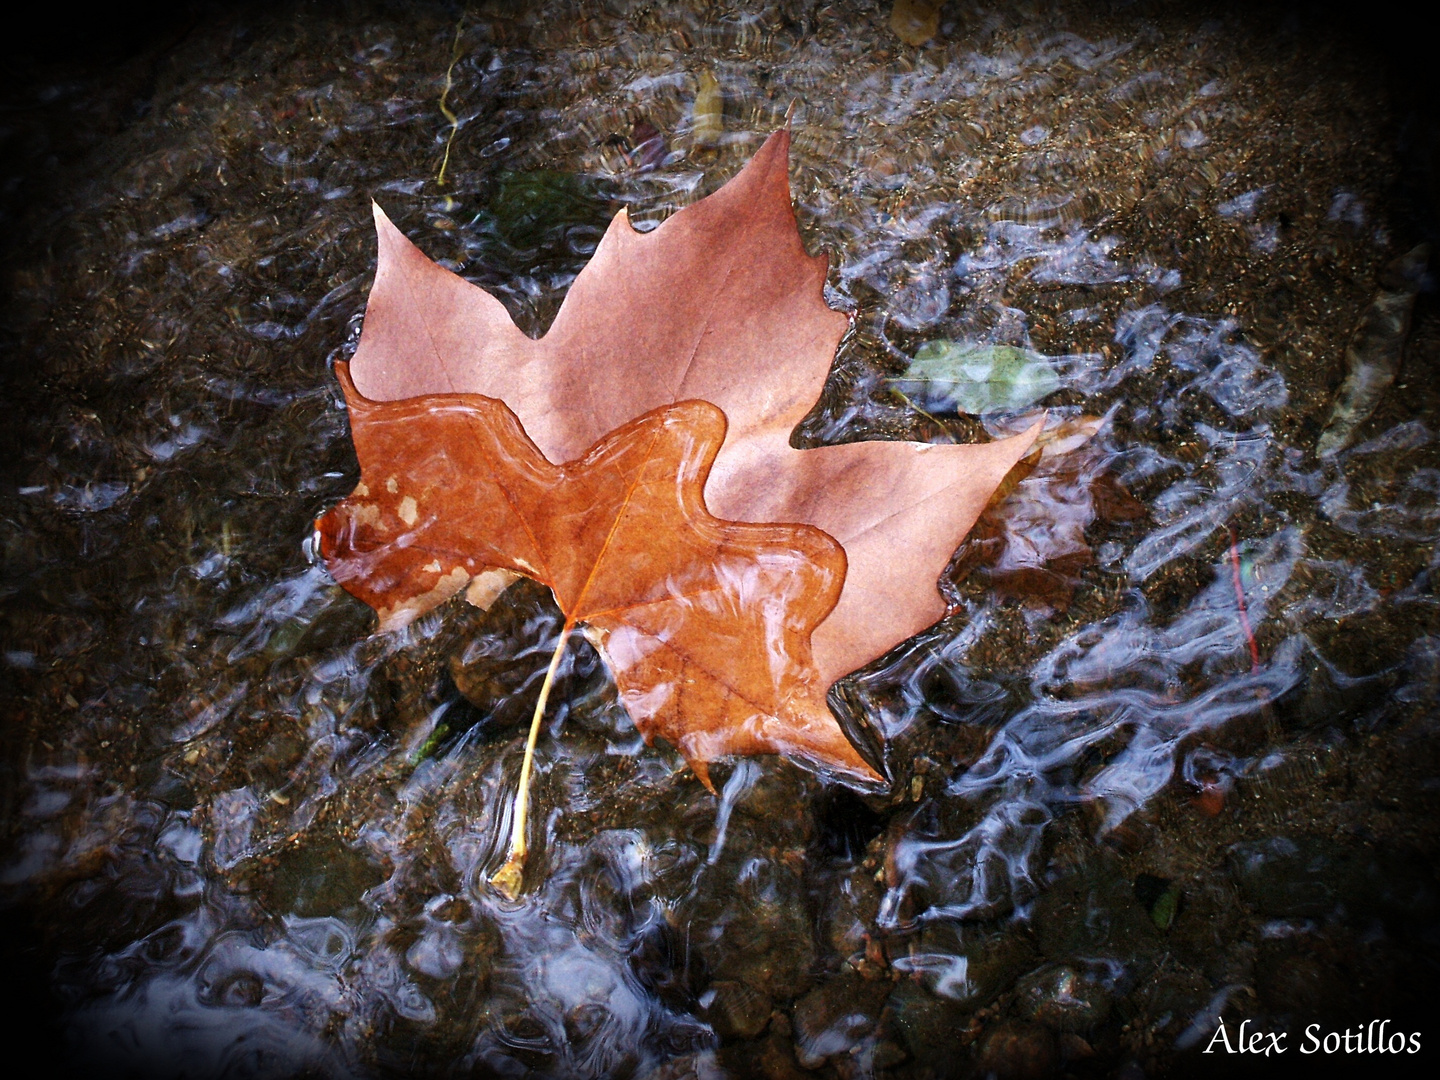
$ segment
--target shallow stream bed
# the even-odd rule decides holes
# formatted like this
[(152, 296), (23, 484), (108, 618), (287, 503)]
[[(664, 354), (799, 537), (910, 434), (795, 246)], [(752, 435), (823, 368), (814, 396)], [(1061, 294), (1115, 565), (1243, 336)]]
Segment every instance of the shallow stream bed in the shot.
[[(742, 4), (594, 2), (194, 8), (124, 50), (14, 68), (0, 100), (3, 448), (0, 458), (0, 887), (7, 972), (29, 1002), (7, 1019), (65, 1069), (89, 1076), (877, 1077), (1203, 1074), (1217, 1024), (1285, 1034), (1290, 1051), (1381, 1018), (1434, 1054), (1440, 894), (1434, 864), (1440, 819), (1440, 391), (1429, 376), (1439, 361), (1440, 123), (1361, 41), (1301, 10), (1244, 15), (1168, 5), (946, 4), (925, 44), (897, 38), (888, 2)], [(1035, 410), (968, 414), (898, 378), (926, 341), (961, 341), (1045, 358), (1049, 423), (1103, 417), (1092, 440), (1028, 473), (985, 517), (940, 583), (952, 614), (831, 691), (847, 725), (881, 735), (890, 789), (860, 793), (774, 757), (717, 765), (712, 796), (667, 745), (644, 745), (590, 647), (570, 645), (538, 746), (535, 852), (518, 902), (492, 889), (527, 724), (562, 618), (545, 590), (522, 581), (484, 613), (458, 599), (391, 635), (328, 577), (311, 544), (312, 523), (359, 478), (333, 362), (354, 351), (375, 260), (372, 198), (426, 254), (497, 295), (526, 333), (541, 334), (617, 209), (645, 228), (723, 184), (790, 113), (794, 204), (806, 245), (830, 253), (829, 303), (856, 314), (822, 397), (792, 442), (988, 440)]]

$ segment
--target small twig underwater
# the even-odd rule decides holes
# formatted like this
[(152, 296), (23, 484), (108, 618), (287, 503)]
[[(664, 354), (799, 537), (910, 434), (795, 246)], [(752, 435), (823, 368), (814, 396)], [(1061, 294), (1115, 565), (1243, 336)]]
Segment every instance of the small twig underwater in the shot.
[(899, 398), (906, 406), (927, 419), (952, 443), (957, 442), (945, 423), (917, 403), (908, 395), (894, 386), (886, 387), (886, 392)]
[(459, 124), (458, 116), (448, 107), (448, 95), (453, 87), (453, 71), (460, 55), (460, 46), (465, 16), (463, 13), (457, 23), (450, 62), (446, 72), (445, 85), (439, 101), (439, 107), (446, 120), (451, 124), (441, 165), (437, 175), (437, 185), (443, 187), (454, 138), (458, 132)]
[(1233, 525), (1229, 527), (1230, 545), (1230, 554), (1232, 566), (1233, 580), (1241, 623), (1247, 640), (1252, 661), (1252, 672), (1258, 671), (1261, 665), (1258, 647), (1249, 619), (1243, 588), (1237, 533)]

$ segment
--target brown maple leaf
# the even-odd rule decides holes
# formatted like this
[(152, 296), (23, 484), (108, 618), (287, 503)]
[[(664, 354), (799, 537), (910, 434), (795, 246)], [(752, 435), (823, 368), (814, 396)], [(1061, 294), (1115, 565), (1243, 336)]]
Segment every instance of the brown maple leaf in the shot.
[(582, 621), (610, 667), (627, 709), (647, 740), (664, 734), (709, 787), (708, 763), (728, 754), (779, 751), (863, 780), (881, 779), (846, 738), (824, 702), (829, 684), (936, 620), (945, 610), (934, 581), (958, 543), (1040, 429), (981, 447), (872, 442), (797, 451), (788, 437), (818, 393), (848, 320), (822, 302), (826, 259), (805, 254), (788, 200), (788, 132), (778, 132), (731, 183), (642, 236), (619, 213), (543, 339), (531, 340), (517, 329), (497, 300), (428, 260), (375, 208), (381, 255), (359, 346), (351, 364), (338, 364), (363, 477), (354, 494), (317, 521), (322, 553), (338, 582), (376, 608), (383, 628), (399, 626), (462, 590), (483, 606), (517, 573), (550, 585), (567, 619), (532, 718), (514, 811), (509, 857), (490, 880), (511, 897), (519, 893), (525, 855), (528, 776), (540, 720), (568, 634)]
[[(515, 413), (539, 452), (550, 462), (573, 462), (612, 430), (652, 410), (695, 398), (719, 406), (729, 425), (704, 487), (704, 502), (714, 516), (731, 521), (804, 523), (818, 527), (841, 544), (847, 559), (843, 588), (834, 608), (812, 633), (814, 667), (824, 688), (935, 622), (946, 610), (935, 581), (1003, 478), (1027, 451), (1041, 425), (1011, 438), (977, 446), (874, 441), (796, 451), (789, 437), (818, 395), (849, 320), (822, 300), (828, 260), (805, 254), (791, 208), (788, 183), (788, 130), (774, 133), (745, 167), (717, 192), (676, 213), (649, 233), (637, 233), (623, 210), (615, 217), (593, 257), (574, 281), (551, 328), (537, 341), (520, 332), (498, 300), (429, 260), (375, 208), (380, 257), (360, 342), (349, 369), (354, 382), (347, 401), (394, 402), (425, 395), (465, 392), (501, 400)], [(464, 585), (429, 572), (394, 580), (387, 594), (393, 624), (430, 608)]]

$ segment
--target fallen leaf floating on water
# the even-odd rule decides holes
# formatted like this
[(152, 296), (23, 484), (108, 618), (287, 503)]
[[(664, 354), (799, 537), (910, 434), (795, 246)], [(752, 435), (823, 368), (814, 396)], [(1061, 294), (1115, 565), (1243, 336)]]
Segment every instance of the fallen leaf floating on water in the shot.
[[(554, 586), (542, 565), (515, 551), (493, 551), (483, 529), (463, 552), (431, 552), (422, 537), (446, 517), (488, 522), (489, 499), (511, 500), (507, 487), (462, 483), (469, 465), (419, 492), (401, 487), (403, 461), (378, 450), (367, 429), (401, 415), (434, 460), (472, 455), (478, 421), (455, 422), (454, 410), (487, 411), (480, 398), (496, 399), (513, 412), (537, 457), (527, 465), (595, 461), (617, 428), (681, 402), (708, 401), (724, 416), (723, 440), (703, 483), (703, 504), (691, 508), (725, 521), (815, 526), (844, 549), (843, 587), (809, 634), (810, 668), (798, 681), (821, 702), (829, 685), (939, 619), (946, 611), (935, 581), (1007, 472), (1027, 452), (1039, 428), (982, 446), (868, 442), (803, 450), (790, 448), (789, 435), (817, 398), (848, 320), (822, 301), (827, 259), (804, 253), (788, 197), (788, 132), (780, 131), (727, 185), (641, 235), (618, 213), (589, 263), (578, 275), (547, 334), (535, 341), (518, 330), (499, 301), (423, 256), (376, 207), (380, 257), (358, 349), (350, 365), (339, 365), (363, 476), (355, 493), (319, 521), (323, 550), (335, 578), (382, 613), (382, 628), (397, 628), (469, 586), (471, 596), (494, 589), (495, 574), (522, 573)], [(664, 715), (699, 733), (725, 725), (658, 673), (654, 683), (630, 682), (623, 698), (643, 735), (659, 734), (648, 717)], [(819, 705), (815, 724), (833, 727), (829, 759), (809, 740), (801, 759), (862, 779), (876, 776), (844, 739), (834, 718)], [(784, 592), (747, 599), (779, 613), (751, 616), (800, 626)], [(692, 755), (726, 753), (724, 740), (689, 739), (678, 729), (670, 738)], [(782, 716), (757, 714), (749, 730), (766, 732), (781, 753)], [(781, 684), (791, 660), (746, 676)], [(591, 631), (614, 664), (617, 632)], [(775, 692), (748, 687), (745, 701), (774, 700)], [(662, 549), (673, 537), (652, 529), (647, 542)], [(496, 463), (488, 475), (508, 476), (516, 466)], [(670, 629), (658, 627), (655, 641), (668, 642)], [(643, 422), (669, 426), (675, 415)]]
[[(981, 445), (938, 445), (879, 440), (796, 451), (788, 438), (818, 397), (848, 319), (823, 303), (826, 258), (805, 255), (790, 207), (787, 173), (788, 131), (772, 135), (743, 170), (717, 191), (643, 234), (633, 229), (624, 210), (615, 216), (591, 260), (577, 277), (547, 334), (535, 341), (516, 328), (500, 301), (426, 258), (376, 209), (380, 257), (358, 348), (349, 367), (356, 392), (376, 403), (457, 391), (497, 398), (511, 408), (540, 452), (551, 462), (572, 462), (615, 428), (651, 410), (689, 399), (708, 400), (726, 414), (727, 434), (703, 490), (708, 512), (726, 520), (807, 523), (825, 531), (844, 547), (848, 564), (841, 599), (812, 636), (816, 665), (828, 685), (943, 617), (945, 607), (934, 582), (1010, 468), (1026, 454), (1039, 430)], [(391, 604), (427, 593), (439, 578), (423, 575), (394, 583)], [(416, 616), (438, 601), (412, 608)]]

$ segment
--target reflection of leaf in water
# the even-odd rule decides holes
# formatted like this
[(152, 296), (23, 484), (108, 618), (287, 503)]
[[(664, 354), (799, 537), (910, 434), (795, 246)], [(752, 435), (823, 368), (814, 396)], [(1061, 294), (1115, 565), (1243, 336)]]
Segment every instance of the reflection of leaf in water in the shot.
[(927, 342), (920, 347), (905, 374), (898, 382), (906, 393), (922, 397), (934, 408), (949, 408), (970, 414), (1021, 409), (1060, 389), (1059, 377), (1050, 359), (1031, 350), (1008, 345), (991, 345), (940, 339)]
[(1061, 423), (1040, 436), (1030, 458), (1015, 467), (958, 550), (951, 568), (956, 581), (972, 573), (982, 574), (989, 587), (1004, 597), (1066, 610), (1084, 570), (1096, 561), (1085, 532), (1096, 521), (1111, 523), (1145, 521), (1149, 512), (1094, 455), (1089, 444), (1104, 422), (1101, 417), (1084, 416)]

